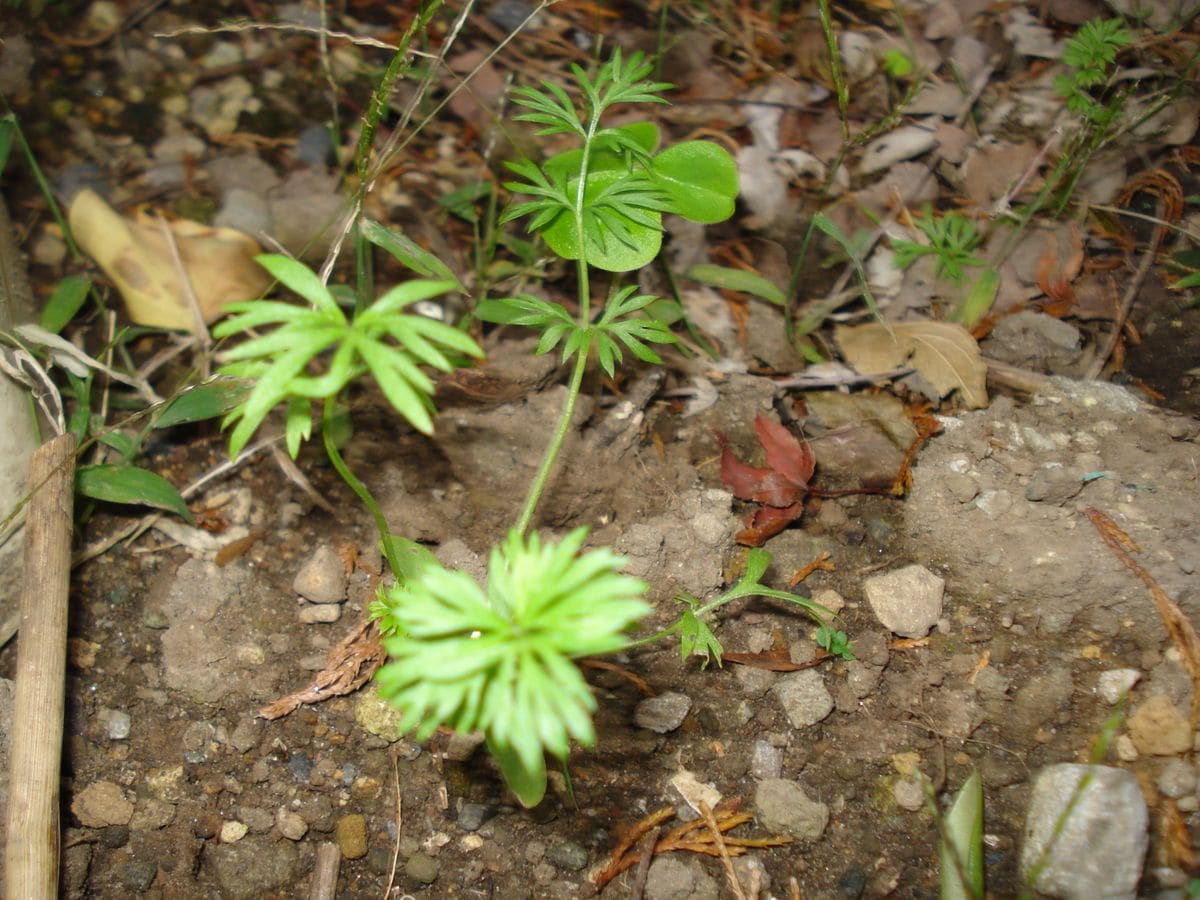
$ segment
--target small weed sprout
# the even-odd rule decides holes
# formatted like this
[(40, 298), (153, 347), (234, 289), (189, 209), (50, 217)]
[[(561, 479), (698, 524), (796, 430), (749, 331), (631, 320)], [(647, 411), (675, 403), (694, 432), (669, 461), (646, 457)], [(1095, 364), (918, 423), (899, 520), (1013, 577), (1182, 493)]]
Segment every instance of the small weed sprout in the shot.
[(935, 256), (937, 274), (945, 277), (961, 289), (965, 274), (964, 267), (979, 267), (988, 265), (987, 261), (973, 254), (983, 241), (973, 222), (957, 211), (951, 211), (937, 217), (927, 205), (922, 214), (914, 217), (912, 221), (928, 240), (928, 244), (902, 240), (893, 240), (894, 264), (897, 268), (905, 269), (923, 255)]

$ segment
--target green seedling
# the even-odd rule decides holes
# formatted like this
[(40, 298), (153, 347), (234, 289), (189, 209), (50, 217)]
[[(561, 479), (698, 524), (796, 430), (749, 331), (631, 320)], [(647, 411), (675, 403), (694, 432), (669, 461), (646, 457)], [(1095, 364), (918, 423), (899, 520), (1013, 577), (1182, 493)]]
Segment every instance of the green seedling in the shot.
[[(322, 406), (322, 434), (329, 459), (374, 515), (394, 579), (372, 606), (392, 660), (377, 673), (382, 692), (405, 713), (404, 724), (423, 738), (439, 726), (482, 732), (506, 782), (526, 806), (540, 802), (547, 788), (546, 754), (565, 762), (572, 740), (589, 747), (596, 739), (591, 717), (596, 705), (574, 659), (629, 648), (626, 631), (648, 611), (642, 582), (619, 573), (624, 561), (607, 548), (581, 552), (587, 529), (578, 529), (556, 544), (528, 530), (567, 433), (586, 370), (593, 360), (610, 376), (627, 353), (649, 364), (662, 362), (653, 346), (675, 343), (667, 301), (615, 283), (598, 311), (593, 309), (589, 271), (629, 272), (654, 260), (662, 244), (662, 215), (669, 213), (700, 222), (717, 222), (732, 214), (737, 190), (736, 165), (722, 147), (704, 142), (687, 142), (659, 151), (659, 129), (647, 120), (607, 128), (603, 117), (618, 104), (661, 103), (666, 84), (646, 80), (652, 68), (639, 53), (626, 58), (617, 52), (592, 75), (573, 67), (580, 105), (558, 84), (517, 88), (513, 100), (525, 110), (517, 118), (541, 126), (541, 135), (572, 134), (579, 144), (538, 164), (525, 159), (510, 166), (519, 179), (505, 186), (529, 198), (511, 204), (499, 222), (528, 218), (530, 230), (554, 253), (577, 264), (578, 312), (531, 294), (482, 301), (475, 310), (482, 321), (535, 328), (541, 335), (536, 352), (560, 351), (573, 366), (562, 413), (514, 528), (491, 554), (486, 588), (438, 563), (429, 552), (390, 532), (378, 504), (340, 458), (332, 425), (344, 391), (362, 376), (372, 376), (396, 411), (419, 431), (432, 429), (431, 381), (420, 366), (448, 371), (482, 352), (463, 331), (404, 311), (412, 303), (462, 289), (444, 264), (403, 236), (367, 222), (359, 235), (421, 275), (347, 316), (336, 291), (296, 261), (268, 255), (259, 260), (283, 284), (308, 302), (300, 306), (262, 300), (239, 305), (214, 333), (221, 337), (261, 326), (276, 326), (230, 351), (224, 372), (253, 382), (248, 396), (226, 419), (235, 455), (274, 408), (285, 406), (287, 444), (292, 455), (311, 434), (316, 403)], [(714, 601), (696, 601), (677, 627), (650, 639), (690, 628), (699, 648), (719, 652), (719, 644), (701, 618), (726, 602), (755, 594), (789, 599), (826, 623), (830, 614), (811, 601), (760, 584), (770, 557), (761, 551), (751, 557), (744, 578)]]
[(714, 659), (720, 661), (723, 647), (705, 620), (717, 610), (735, 600), (755, 596), (777, 599), (796, 605), (820, 624), (817, 633), (817, 644), (832, 654), (851, 661), (854, 657), (846, 634), (832, 628), (833, 613), (813, 600), (789, 592), (767, 587), (761, 581), (772, 561), (771, 553), (761, 548), (752, 548), (747, 552), (744, 571), (739, 581), (712, 600), (704, 602), (684, 591), (674, 598), (687, 607), (679, 620), (670, 627), (630, 643), (631, 647), (646, 645), (679, 634), (681, 658), (700, 656), (704, 666)]
[(1057, 76), (1054, 81), (1055, 90), (1066, 102), (1067, 108), (1078, 113), (1091, 123), (1103, 127), (1109, 126), (1120, 112), (1120, 104), (1099, 102), (1092, 94), (1096, 89), (1106, 87), (1115, 67), (1117, 54), (1134, 39), (1120, 19), (1094, 19), (1084, 23), (1066, 43), (1063, 61), (1070, 69), (1068, 73)]
[(922, 256), (930, 255), (934, 257), (937, 274), (946, 278), (961, 288), (965, 275), (964, 268), (986, 266), (988, 261), (973, 255), (983, 241), (973, 222), (957, 211), (951, 211), (939, 217), (935, 217), (930, 207), (926, 206), (922, 214), (913, 218), (913, 224), (927, 237), (928, 243), (921, 243), (903, 240), (893, 240), (892, 245), (895, 255), (894, 263), (897, 268), (906, 269)]

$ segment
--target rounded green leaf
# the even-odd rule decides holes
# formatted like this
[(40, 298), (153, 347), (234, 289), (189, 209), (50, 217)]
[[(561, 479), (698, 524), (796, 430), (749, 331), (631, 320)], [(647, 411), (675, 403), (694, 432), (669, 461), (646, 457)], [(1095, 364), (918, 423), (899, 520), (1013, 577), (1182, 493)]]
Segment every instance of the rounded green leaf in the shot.
[[(635, 212), (649, 224), (637, 221), (609, 205), (597, 205), (596, 200), (603, 191), (627, 177), (624, 171), (595, 171), (588, 177), (584, 200), (584, 251), (580, 249), (574, 217), (567, 214), (560, 215), (541, 232), (548, 246), (563, 259), (584, 259), (589, 264), (609, 272), (631, 271), (645, 266), (656, 257), (661, 247), (661, 214), (655, 209), (635, 205)], [(572, 179), (569, 189), (574, 190), (578, 179)], [(613, 225), (620, 227), (623, 233), (617, 234)]]
[(738, 191), (738, 178), (736, 164), (730, 154), (717, 144), (706, 141), (691, 141), (674, 145), (654, 158), (651, 175), (657, 185), (667, 196), (667, 211), (696, 222), (711, 223), (723, 221), (732, 215)]

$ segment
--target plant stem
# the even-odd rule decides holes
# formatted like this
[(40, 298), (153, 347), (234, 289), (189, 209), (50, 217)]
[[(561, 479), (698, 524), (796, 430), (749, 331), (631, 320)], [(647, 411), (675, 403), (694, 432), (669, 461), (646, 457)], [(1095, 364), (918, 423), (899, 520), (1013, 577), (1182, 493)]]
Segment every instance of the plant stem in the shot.
[(332, 430), (334, 401), (330, 400), (324, 403), (322, 419), (322, 437), (325, 450), (334, 468), (372, 515), (380, 536), (382, 549), (394, 575), (399, 579), (401, 570), (398, 557), (393, 546), (389, 527), (380, 507), (367, 487), (349, 468), (335, 445)]
[(548, 482), (552, 469), (570, 428), (577, 399), (579, 395), (591, 348), (590, 338), (578, 351), (568, 388), (568, 393), (558, 425), (547, 449), (540, 467), (532, 483), (527, 500), (515, 527), (519, 534), (524, 535), (530, 524), (537, 506)]
[[(577, 350), (574, 366), (568, 388), (568, 393), (560, 420), (532, 484), (526, 502), (515, 527), (522, 537), (528, 529), (572, 422), (574, 411), (592, 346), (590, 335)], [(590, 112), (586, 133), (583, 137), (582, 150), (576, 195), (572, 212), (580, 254), (577, 266), (577, 276), (579, 309), (578, 326), (583, 331), (590, 326), (590, 285), (586, 253), (584, 219), (583, 215), (591, 145), (597, 129), (602, 110), (594, 107)]]

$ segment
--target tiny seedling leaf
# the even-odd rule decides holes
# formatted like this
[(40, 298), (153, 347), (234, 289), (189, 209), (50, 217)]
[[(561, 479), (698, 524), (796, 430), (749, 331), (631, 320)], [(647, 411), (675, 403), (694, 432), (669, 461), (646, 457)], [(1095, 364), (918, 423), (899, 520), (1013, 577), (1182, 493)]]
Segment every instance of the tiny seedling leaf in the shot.
[(945, 839), (938, 843), (941, 868), (941, 900), (974, 900), (984, 897), (984, 873), (982, 843), (983, 823), (983, 798), (981, 777), (977, 769), (968, 778), (959, 791), (944, 820)]
[(715, 288), (737, 291), (750, 294), (781, 306), (786, 305), (786, 297), (777, 285), (765, 278), (755, 273), (707, 263), (701, 263), (692, 266), (683, 273), (685, 277)]
[(682, 613), (679, 625), (680, 631), (680, 648), (681, 658), (686, 661), (689, 657), (695, 655), (703, 657), (702, 667), (706, 667), (709, 662), (715, 657), (720, 665), (723, 649), (721, 644), (707, 624), (702, 621), (691, 608)]
[(80, 494), (98, 500), (117, 503), (148, 506), (177, 514), (191, 525), (195, 522), (185, 502), (173, 485), (157, 474), (138, 467), (102, 464), (80, 467), (76, 473), (75, 486)]
[(73, 319), (85, 302), (92, 283), (90, 278), (80, 275), (68, 275), (59, 282), (42, 311), (40, 323), (43, 328), (52, 333), (57, 334)]

